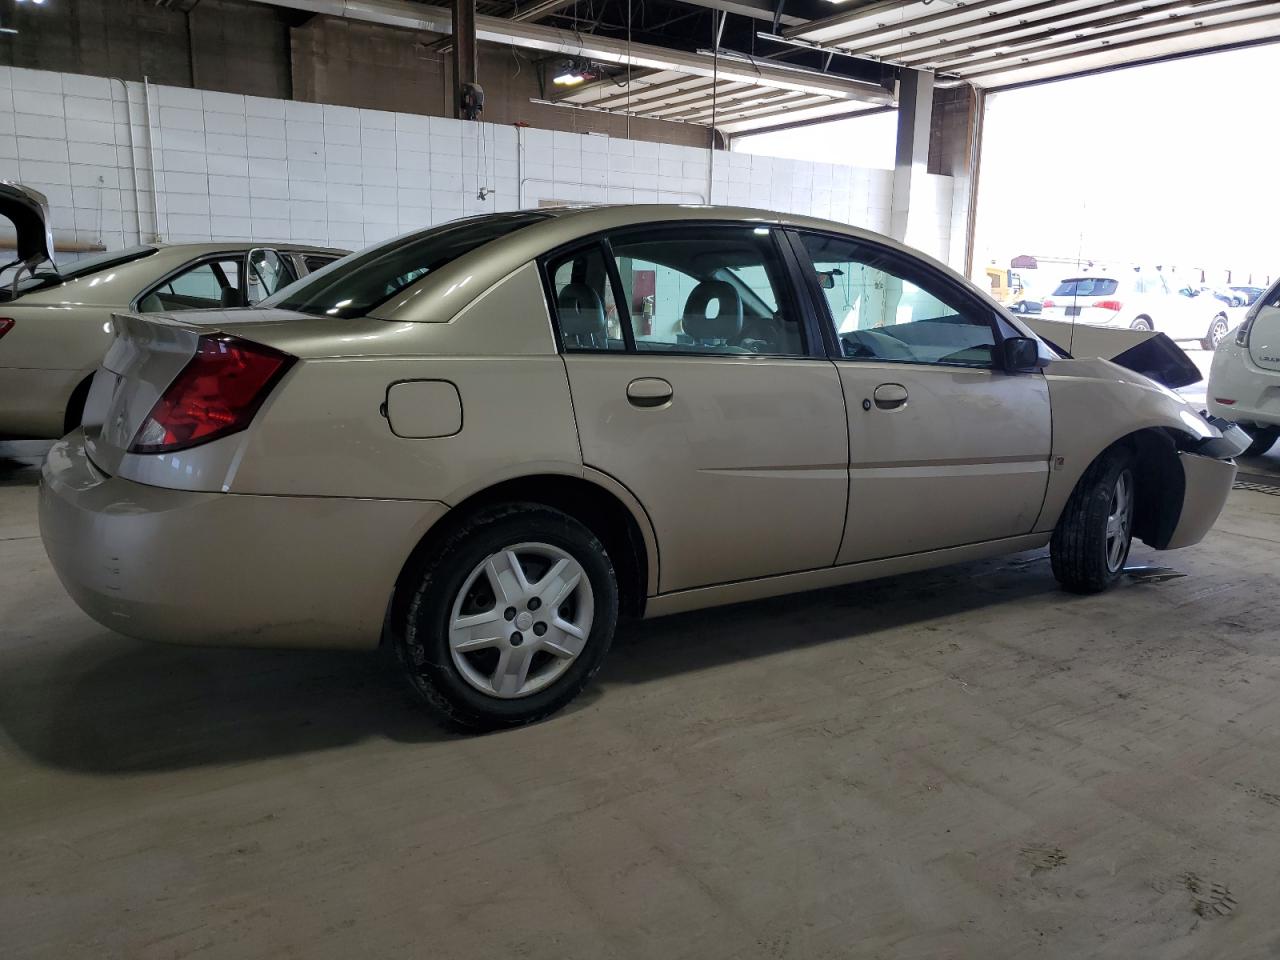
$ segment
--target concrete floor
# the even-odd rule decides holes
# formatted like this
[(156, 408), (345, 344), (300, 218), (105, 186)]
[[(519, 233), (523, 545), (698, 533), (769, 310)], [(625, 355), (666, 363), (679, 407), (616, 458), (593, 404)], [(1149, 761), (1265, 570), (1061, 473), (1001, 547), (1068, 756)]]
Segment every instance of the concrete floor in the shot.
[[(418, 713), (378, 656), (180, 649), (128, 641), (88, 621), (63, 594), (43, 555), (34, 518), (34, 471), (11, 466), (0, 475), (0, 949), (5, 958), (546, 958), (1153, 957), (1275, 957), (1280, 939), (1280, 496), (1238, 490), (1205, 544), (1167, 555), (1136, 547), (1133, 563), (1167, 565), (1181, 577), (1127, 582), (1105, 597), (1075, 598), (1057, 591), (1043, 553), (635, 625), (624, 632), (599, 682), (568, 713), (529, 730), (464, 740), (441, 733)], [(1280, 474), (1278, 455), (1248, 469)]]

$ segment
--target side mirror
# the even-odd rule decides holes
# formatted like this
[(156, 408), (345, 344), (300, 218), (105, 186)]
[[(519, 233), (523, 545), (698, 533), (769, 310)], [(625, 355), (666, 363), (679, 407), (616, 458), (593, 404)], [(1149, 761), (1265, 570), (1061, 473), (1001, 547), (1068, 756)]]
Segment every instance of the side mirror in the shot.
[(1002, 342), (1001, 347), (1004, 369), (1008, 372), (1031, 372), (1038, 371), (1044, 365), (1041, 360), (1037, 341), (1031, 338), (1018, 336), (1006, 338)]

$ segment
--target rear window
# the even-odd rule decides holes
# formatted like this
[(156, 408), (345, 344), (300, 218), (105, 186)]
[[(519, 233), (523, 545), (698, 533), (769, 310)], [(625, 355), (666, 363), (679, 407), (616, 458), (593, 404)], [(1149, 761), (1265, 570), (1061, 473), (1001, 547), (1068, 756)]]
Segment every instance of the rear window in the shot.
[[(17, 285), (17, 296), (55, 286), (68, 281), (102, 272), (154, 254), (157, 248), (150, 246), (141, 246), (109, 251), (82, 258), (56, 272), (51, 268), (39, 270), (32, 276), (25, 276)], [(11, 281), (6, 277), (3, 288), (0, 292), (0, 300), (8, 301), (15, 298)]]
[(266, 299), (260, 305), (322, 316), (353, 317), (364, 315), (423, 277), (479, 247), (524, 227), (547, 218), (546, 214), (520, 212), (468, 218), (397, 238), (337, 261), (283, 290), (279, 296)]
[(1062, 281), (1051, 295), (1061, 297), (1067, 296), (1088, 297), (1108, 296), (1115, 294), (1118, 288), (1118, 281), (1110, 278), (1091, 277), (1073, 278)]

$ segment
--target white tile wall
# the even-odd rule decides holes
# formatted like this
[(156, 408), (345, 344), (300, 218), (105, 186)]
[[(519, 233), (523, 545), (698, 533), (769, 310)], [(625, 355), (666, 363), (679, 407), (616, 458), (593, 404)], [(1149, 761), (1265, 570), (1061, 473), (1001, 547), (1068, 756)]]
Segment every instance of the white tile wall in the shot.
[[(0, 176), (32, 185), (49, 196), (56, 236), (119, 247), (145, 240), (294, 239), (354, 248), (408, 230), (466, 214), (534, 207), (541, 201), (606, 202), (726, 203), (814, 215), (883, 231), (888, 226), (892, 172), (728, 152), (604, 137), (185, 89), (137, 84), (86, 76), (0, 67)], [(909, 241), (944, 260), (950, 254), (952, 183), (949, 177), (926, 177), (915, 193)]]

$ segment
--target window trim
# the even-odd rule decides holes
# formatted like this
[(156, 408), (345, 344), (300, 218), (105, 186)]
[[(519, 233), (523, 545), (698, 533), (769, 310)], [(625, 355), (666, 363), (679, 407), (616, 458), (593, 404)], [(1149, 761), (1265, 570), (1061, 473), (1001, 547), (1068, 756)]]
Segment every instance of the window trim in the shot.
[[(1007, 372), (1001, 361), (1002, 352), (999, 348), (1006, 338), (1000, 328), (995, 311), (961, 284), (926, 262), (897, 249), (871, 240), (819, 229), (786, 227), (805, 276), (805, 283), (821, 320), (829, 359), (837, 362), (874, 363)], [(844, 357), (830, 304), (818, 282), (813, 260), (803, 242), (804, 235), (812, 235), (842, 241), (883, 255), (896, 265), (903, 264), (918, 277), (923, 276), (949, 295), (953, 295), (960, 301), (959, 306), (968, 305), (985, 317), (994, 340), (991, 363), (974, 363), (887, 358)], [(913, 284), (929, 293), (908, 271), (897, 278)]]
[[(723, 358), (738, 360), (828, 360), (828, 355), (810, 308), (797, 285), (797, 265), (785, 235), (785, 228), (777, 223), (727, 219), (701, 220), (656, 220), (603, 229), (561, 245), (540, 255), (537, 260), (557, 349), (561, 354), (612, 356)], [(732, 354), (709, 350), (641, 351), (636, 345), (631, 319), (631, 309), (622, 286), (612, 241), (628, 234), (667, 228), (697, 230), (709, 227), (767, 228), (781, 270), (778, 278), (779, 309), (793, 314), (799, 323), (802, 342), (801, 352), (792, 354), (754, 353)], [(617, 305), (626, 348), (622, 350), (588, 349), (566, 349), (561, 336), (553, 279), (548, 268), (551, 261), (594, 244), (601, 247)]]
[[(149, 285), (130, 302), (129, 309), (134, 312), (142, 312), (139, 305), (162, 286), (191, 270), (208, 263), (234, 259), (240, 261), (238, 284), (237, 291), (243, 301), (246, 296), (248, 249), (226, 251), (201, 256), (185, 262)], [(219, 309), (218, 307), (192, 309)]]

